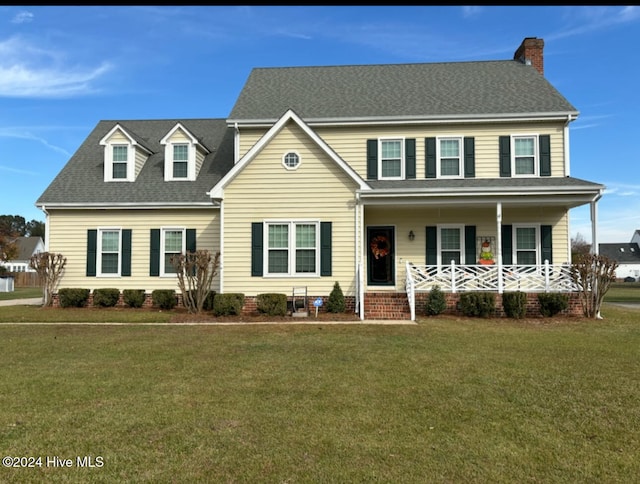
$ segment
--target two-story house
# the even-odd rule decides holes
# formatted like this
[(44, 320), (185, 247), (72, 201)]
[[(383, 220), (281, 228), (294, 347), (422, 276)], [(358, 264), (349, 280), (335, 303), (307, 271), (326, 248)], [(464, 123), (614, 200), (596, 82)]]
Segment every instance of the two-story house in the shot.
[(245, 294), (246, 308), (253, 308), (257, 294), (271, 292), (290, 294), (293, 287), (306, 287), (309, 299), (326, 298), (337, 280), (345, 293), (349, 308), (364, 318), (416, 318), (417, 305), (436, 284), (454, 300), (462, 291), (525, 291), (533, 295), (546, 291), (571, 291), (569, 209), (590, 203), (593, 215), (604, 185), (570, 177), (569, 126), (579, 113), (543, 76), (543, 39), (525, 38), (510, 60), (474, 62), (274, 68), (254, 68), (227, 119), (119, 120), (100, 122), (36, 203), (47, 214), (47, 250), (64, 254), (68, 262), (60, 287), (178, 289), (170, 255), (202, 247), (222, 254), (214, 291)]

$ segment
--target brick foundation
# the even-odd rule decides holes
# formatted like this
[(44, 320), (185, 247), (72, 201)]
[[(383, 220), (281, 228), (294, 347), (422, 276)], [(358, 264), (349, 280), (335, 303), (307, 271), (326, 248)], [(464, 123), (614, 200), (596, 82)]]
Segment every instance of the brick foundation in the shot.
[[(364, 301), (364, 310), (365, 320), (410, 320), (411, 316), (406, 293), (390, 292), (370, 292), (365, 294)], [(582, 316), (583, 312), (578, 293), (569, 293), (569, 306), (567, 310), (560, 312), (560, 316)], [(444, 293), (447, 306), (443, 314), (456, 315), (461, 315), (458, 305), (461, 293)], [(541, 317), (537, 293), (527, 293), (527, 306), (526, 317), (531, 318)], [(425, 315), (425, 307), (429, 292), (420, 292), (415, 294), (416, 300), (416, 317), (418, 318)], [(246, 296), (242, 312), (243, 316), (257, 313), (256, 296)], [(319, 307), (318, 313), (326, 313), (327, 296), (307, 296), (307, 306), (309, 313), (315, 312), (314, 301), (319, 297), (323, 299), (323, 305)], [(502, 295), (496, 292), (496, 312), (495, 317), (506, 317), (502, 305)], [(355, 296), (345, 296), (346, 312), (355, 312)], [(143, 307), (148, 308), (153, 307), (152, 294), (146, 292)], [(59, 296), (56, 292), (53, 296), (53, 307), (60, 307)], [(177, 291), (177, 307), (183, 307), (182, 295)], [(93, 292), (90, 293), (86, 307), (93, 307)], [(125, 307), (122, 293), (121, 293), (116, 307)], [(289, 306), (292, 302), (292, 297), (287, 297)]]

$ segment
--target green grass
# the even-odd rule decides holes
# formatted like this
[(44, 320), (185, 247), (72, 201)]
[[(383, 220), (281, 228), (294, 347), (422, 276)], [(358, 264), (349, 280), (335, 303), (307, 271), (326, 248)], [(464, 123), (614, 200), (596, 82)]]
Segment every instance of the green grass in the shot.
[(370, 482), (401, 483), (627, 482), (640, 474), (640, 381), (637, 376), (640, 347), (638, 312), (606, 305), (605, 320), (551, 319), (527, 323), (506, 319), (427, 318), (414, 325), (132, 326), (35, 326), (1, 325), (0, 447), (4, 456), (103, 457), (104, 467), (89, 469), (71, 468), (0, 469), (1, 482), (128, 482), (331, 483)]
[(25, 287), (27, 288), (13, 288), (16, 289), (12, 292), (0, 292), (0, 301), (5, 300), (32, 298), (43, 297), (43, 292), (42, 288), (35, 287), (37, 288)]
[(640, 283), (614, 283), (607, 292), (604, 299), (605, 302), (629, 302), (640, 303)]

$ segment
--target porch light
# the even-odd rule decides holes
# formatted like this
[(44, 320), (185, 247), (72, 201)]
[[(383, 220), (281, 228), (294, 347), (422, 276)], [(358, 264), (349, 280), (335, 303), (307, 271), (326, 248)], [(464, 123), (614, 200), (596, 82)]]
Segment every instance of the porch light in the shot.
[(410, 241), (413, 241), (415, 239), (415, 235), (413, 231), (411, 229), (408, 236)]

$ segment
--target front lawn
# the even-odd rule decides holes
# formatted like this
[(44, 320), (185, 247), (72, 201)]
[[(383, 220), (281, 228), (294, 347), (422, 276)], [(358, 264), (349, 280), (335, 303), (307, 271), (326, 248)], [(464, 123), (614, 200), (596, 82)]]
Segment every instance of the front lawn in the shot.
[[(505, 319), (427, 318), (405, 326), (364, 325), (168, 326), (0, 325), (3, 350), (0, 354), (0, 446), (4, 455), (42, 457), (40, 468), (0, 468), (1, 482), (390, 482), (414, 483), (435, 482), (627, 482), (640, 474), (640, 380), (637, 373), (640, 343), (639, 312), (606, 306), (605, 320), (541, 319), (535, 323)], [(46, 456), (73, 460), (73, 468), (46, 467)], [(77, 459), (89, 456), (102, 467), (77, 468)]]

